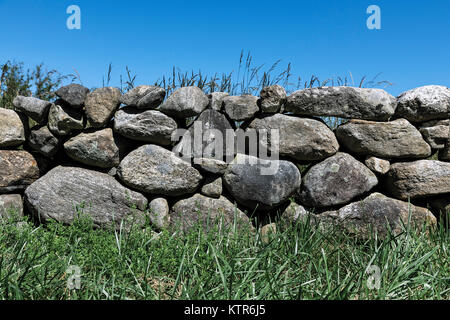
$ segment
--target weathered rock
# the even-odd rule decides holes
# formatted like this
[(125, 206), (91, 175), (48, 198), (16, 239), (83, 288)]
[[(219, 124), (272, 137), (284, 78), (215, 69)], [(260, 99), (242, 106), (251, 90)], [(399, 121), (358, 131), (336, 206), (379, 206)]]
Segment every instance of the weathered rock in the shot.
[(124, 187), (112, 177), (107, 174), (81, 168), (57, 166), (27, 188), (25, 192), (25, 202), (27, 207), (38, 220), (44, 222), (51, 220), (70, 225), (80, 212), (89, 215), (93, 220), (94, 225), (101, 227), (107, 227), (114, 226), (119, 229), (121, 221), (130, 222), (140, 225), (145, 219), (144, 211), (147, 207), (148, 201), (142, 194), (135, 192)]
[(270, 242), (271, 239), (275, 236), (277, 232), (277, 228), (275, 223), (265, 224), (261, 229), (261, 241), (266, 244)]
[(140, 191), (151, 194), (158, 194), (170, 196), (176, 196), (193, 193), (198, 187), (202, 179), (201, 174), (188, 163), (179, 158), (172, 152), (156, 145), (144, 145), (128, 154), (121, 162), (118, 169), (118, 177), (127, 185)]
[(170, 224), (169, 207), (167, 200), (163, 198), (154, 198), (149, 204), (149, 214), (150, 220), (153, 226), (154, 226), (159, 230), (164, 230), (168, 228)]
[(47, 119), (49, 109), (51, 105), (51, 102), (45, 101), (37, 98), (31, 97), (17, 96), (13, 101), (16, 110), (22, 112), (28, 116), (32, 119), (39, 123), (44, 123)]
[(396, 99), (385, 91), (380, 89), (357, 88), (349, 87), (321, 87), (319, 88), (312, 88), (296, 91), (288, 97), (285, 106), (285, 111), (298, 115), (317, 116), (334, 116), (344, 118), (348, 118), (386, 121), (394, 114), (396, 106)]
[(317, 221), (317, 216), (309, 212), (302, 206), (292, 201), (287, 208), (282, 212), (279, 218), (280, 223), (283, 228), (289, 228), (293, 226), (299, 225), (299, 226), (303, 225), (309, 222), (311, 225)]
[(261, 103), (261, 111), (264, 113), (275, 113), (279, 112), (285, 101), (287, 97), (285, 89), (279, 85), (274, 85), (263, 88), (260, 93)]
[(318, 208), (341, 205), (348, 203), (353, 199), (369, 191), (378, 184), (378, 179), (367, 167), (348, 154), (339, 152), (337, 154), (310, 168), (304, 177), (302, 190), (300, 195), (301, 203), (309, 207)]
[(273, 208), (287, 201), (297, 190), (300, 186), (301, 182), (301, 176), (297, 167), (292, 162), (281, 160), (266, 160), (242, 154), (238, 154), (234, 160), (229, 165), (224, 175), (224, 184), (227, 189), (238, 202), (247, 207), (254, 209), (265, 211)]
[(160, 87), (154, 86), (142, 85), (132, 89), (125, 94), (121, 97), (120, 102), (128, 106), (135, 107), (139, 109), (154, 109), (158, 107), (163, 101), (166, 93), (164, 89)]
[(103, 168), (111, 168), (119, 165), (120, 161), (119, 154), (119, 149), (115, 142), (112, 129), (108, 128), (90, 133), (82, 133), (72, 138), (65, 143), (64, 144), (64, 149), (68, 156), (74, 160), (87, 165)]
[(238, 121), (242, 121), (250, 119), (259, 111), (258, 102), (259, 98), (251, 95), (243, 95), (241, 96), (230, 96), (223, 98), (223, 102), (225, 113), (233, 120)]
[(229, 96), (229, 94), (225, 92), (215, 92), (208, 94), (209, 102), (209, 103), (208, 107), (216, 111), (221, 111), (223, 106), (223, 99), (228, 96)]
[(373, 231), (377, 232), (378, 238), (384, 238), (390, 233), (394, 235), (398, 235), (406, 230), (408, 224), (415, 226), (421, 227), (425, 224), (436, 225), (436, 219), (432, 213), (427, 209), (415, 206), (409, 203), (387, 197), (379, 193), (374, 193), (363, 200), (352, 203), (336, 211), (325, 212), (319, 215), (320, 223), (323, 228), (337, 228), (342, 229), (349, 233), (354, 234), (361, 238), (365, 239), (370, 237)]
[(419, 131), (405, 119), (400, 119), (390, 122), (378, 122), (359, 120), (352, 120), (338, 127), (336, 131), (336, 135), (340, 144), (354, 153), (361, 155), (372, 155), (377, 157), (389, 159), (404, 158), (425, 158), (431, 155), (431, 148), (423, 139)]
[(178, 118), (185, 118), (199, 115), (209, 104), (209, 99), (203, 92), (200, 88), (191, 86), (189, 87), (183, 87), (177, 90), (163, 103), (159, 109), (162, 112), (170, 116)]
[(77, 110), (71, 108), (61, 101), (58, 101), (51, 105), (48, 118), (48, 128), (54, 135), (59, 136), (65, 136), (70, 134), (74, 130), (80, 130), (84, 128), (83, 121), (83, 114)]
[(153, 110), (141, 111), (131, 107), (126, 107), (117, 111), (114, 118), (114, 130), (123, 136), (133, 140), (141, 141), (163, 145), (169, 145), (172, 143), (171, 136), (177, 128), (177, 123), (171, 118), (160, 112), (161, 111)]
[(3, 219), (7, 219), (13, 216), (14, 215), (17, 217), (22, 217), (24, 216), (23, 207), (23, 203), (22, 198), (20, 194), (9, 194), (5, 195), (0, 195), (0, 221)]
[(0, 150), (0, 193), (14, 192), (24, 190), (29, 185), (39, 178), (40, 171), (36, 159), (31, 154), (26, 151), (20, 150)]
[(387, 175), (386, 185), (388, 190), (393, 196), (402, 200), (405, 200), (430, 196), (450, 193), (450, 163), (433, 160), (420, 160), (412, 162), (403, 162), (392, 164), (390, 170)]
[(76, 84), (69, 84), (58, 89), (55, 94), (67, 103), (72, 107), (76, 108), (80, 108), (84, 106), (85, 99), (90, 90), (82, 85)]
[(424, 123), (420, 125), (419, 130), (423, 137), (426, 142), (430, 145), (432, 149), (443, 149), (449, 140), (450, 133), (449, 128), (450, 124), (450, 120), (434, 120)]
[(231, 231), (235, 225), (237, 230), (254, 230), (248, 217), (227, 199), (222, 196), (218, 199), (208, 197), (198, 194), (196, 194), (189, 198), (181, 200), (175, 203), (171, 210), (170, 218), (172, 227), (176, 230), (182, 230), (186, 232), (200, 226), (203, 231), (207, 232), (214, 228)]
[(59, 139), (53, 135), (46, 125), (41, 127), (37, 127), (32, 129), (28, 138), (28, 144), (30, 148), (39, 153), (47, 157), (52, 157), (58, 152), (59, 146)]
[[(185, 158), (213, 158), (218, 160), (222, 160), (224, 156), (234, 157), (234, 131), (231, 125), (225, 116), (219, 112), (211, 109), (207, 109), (201, 113), (201, 114), (194, 122), (184, 134), (180, 141), (175, 147), (174, 152), (181, 155)], [(230, 138), (231, 136), (231, 141), (227, 141), (227, 133)]]
[(21, 145), (25, 140), (25, 129), (21, 119), (17, 112), (8, 109), (0, 108), (0, 147), (13, 147)]
[(106, 126), (113, 116), (115, 112), (120, 105), (120, 101), (121, 95), (119, 89), (111, 87), (103, 87), (95, 90), (87, 95), (85, 102), (85, 106), (87, 119), (87, 126), (90, 128), (101, 128)]
[(368, 157), (365, 161), (366, 166), (375, 173), (377, 173), (383, 175), (387, 173), (390, 169), (390, 162), (387, 160), (382, 159), (374, 157)]
[(228, 165), (226, 162), (220, 160), (208, 158), (196, 158), (194, 162), (194, 167), (196, 167), (205, 172), (219, 175), (223, 175), (227, 169)]
[[(271, 130), (278, 130), (279, 138), (279, 152), (280, 156), (289, 157), (296, 160), (301, 160), (310, 161), (321, 160), (333, 155), (338, 151), (339, 145), (333, 132), (326, 125), (319, 121), (311, 119), (300, 118), (281, 114), (275, 114), (275, 115), (253, 120), (249, 126), (250, 129), (255, 129), (262, 134), (263, 130), (270, 135)], [(259, 138), (261, 145), (269, 149), (273, 153), (278, 151), (272, 140), (272, 136), (268, 139), (263, 139)]]
[(398, 102), (396, 113), (399, 117), (402, 117), (412, 122), (422, 122), (437, 119), (446, 119), (450, 118), (450, 89), (444, 86), (430, 85), (432, 86), (425, 86), (417, 88), (404, 92), (397, 98)]
[(201, 189), (201, 194), (205, 195), (206, 196), (214, 198), (218, 198), (221, 196), (222, 192), (222, 179), (221, 177), (211, 176), (207, 176), (205, 180), (204, 184)]

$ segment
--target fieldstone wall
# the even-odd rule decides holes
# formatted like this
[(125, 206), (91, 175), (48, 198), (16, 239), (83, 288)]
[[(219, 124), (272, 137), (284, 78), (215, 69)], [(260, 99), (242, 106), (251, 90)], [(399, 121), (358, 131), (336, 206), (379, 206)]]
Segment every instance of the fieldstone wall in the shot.
[[(249, 95), (233, 96), (220, 92), (205, 95), (198, 87), (182, 87), (166, 98), (165, 89), (152, 86), (139, 86), (122, 95), (118, 89), (110, 87), (90, 90), (80, 85), (73, 84), (60, 88), (55, 94), (60, 98), (54, 102), (19, 96), (14, 101), (15, 110), (0, 109), (0, 216), (5, 217), (13, 206), (21, 215), (30, 214), (38, 223), (55, 220), (69, 225), (80, 211), (90, 215), (98, 227), (119, 226), (122, 221), (144, 224), (149, 221), (158, 229), (177, 227), (185, 230), (199, 221), (208, 226), (207, 217), (224, 215), (223, 223), (230, 223), (237, 217), (238, 225), (249, 225), (255, 216), (264, 224), (276, 217), (286, 226), (303, 219), (322, 227), (338, 226), (349, 232), (366, 236), (372, 227), (382, 236), (388, 232), (401, 233), (402, 225), (412, 221), (418, 225), (435, 224), (450, 208), (450, 90), (443, 86), (426, 86), (408, 91), (395, 98), (383, 90), (347, 87), (328, 87), (299, 90), (288, 96), (283, 88), (277, 85), (264, 88), (258, 97)], [(322, 117), (340, 117), (348, 120), (333, 131), (328, 126)], [(29, 117), (38, 125), (29, 129)]]

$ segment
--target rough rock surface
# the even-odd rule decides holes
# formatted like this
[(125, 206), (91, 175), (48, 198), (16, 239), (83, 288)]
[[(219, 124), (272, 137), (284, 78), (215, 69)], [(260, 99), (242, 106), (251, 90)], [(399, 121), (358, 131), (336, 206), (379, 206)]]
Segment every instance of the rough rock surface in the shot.
[(142, 85), (134, 88), (129, 91), (121, 97), (120, 102), (128, 106), (135, 107), (139, 109), (154, 109), (158, 107), (163, 101), (166, 93), (164, 89), (160, 87), (154, 86)]
[(36, 160), (31, 154), (26, 151), (20, 150), (0, 150), (0, 193), (13, 192), (23, 190), (29, 185), (39, 178), (40, 171)]
[(301, 176), (297, 167), (292, 162), (281, 160), (265, 160), (242, 154), (238, 154), (234, 160), (229, 165), (227, 170), (224, 175), (224, 183), (226, 188), (239, 203), (251, 209), (255, 209), (265, 211), (273, 208), (285, 202), (299, 189), (301, 182)]
[(292, 201), (287, 208), (282, 212), (279, 218), (280, 219), (280, 223), (283, 228), (288, 228), (294, 225), (303, 225), (308, 222), (312, 224), (317, 221), (317, 216), (308, 212), (304, 207)]
[(91, 216), (95, 225), (101, 227), (120, 226), (121, 221), (129, 222), (133, 219), (135, 224), (142, 224), (144, 220), (144, 211), (147, 207), (148, 201), (142, 194), (135, 192), (124, 187), (112, 177), (107, 174), (81, 168), (57, 166), (27, 188), (25, 192), (25, 204), (35, 217), (44, 222), (53, 220), (70, 225), (80, 211)]
[(72, 109), (68, 106), (62, 101), (58, 101), (51, 105), (48, 118), (48, 127), (53, 134), (57, 136), (65, 136), (70, 134), (74, 130), (80, 130), (84, 128), (83, 121), (83, 114), (77, 110)]
[(423, 137), (426, 142), (430, 145), (432, 149), (443, 149), (449, 140), (450, 134), (449, 126), (450, 128), (450, 120), (434, 120), (424, 123), (420, 125), (419, 130)]
[(402, 200), (408, 200), (409, 196), (411, 199), (450, 193), (450, 163), (433, 160), (419, 160), (412, 162), (400, 162), (391, 165), (391, 169), (387, 175), (386, 185), (388, 190), (393, 196)]
[(409, 203), (387, 197), (379, 193), (374, 193), (360, 201), (352, 203), (336, 211), (331, 211), (320, 214), (319, 217), (321, 226), (327, 228), (342, 228), (347, 232), (356, 235), (361, 238), (369, 238), (374, 230), (380, 238), (387, 236), (390, 231), (393, 235), (397, 235), (405, 231), (409, 223), (421, 227), (425, 224), (436, 225), (436, 219), (432, 213), (427, 209), (415, 206)]
[(302, 190), (300, 195), (301, 203), (309, 207), (318, 208), (341, 205), (348, 203), (353, 199), (369, 191), (378, 184), (378, 178), (367, 167), (348, 154), (339, 152), (337, 154), (310, 168), (304, 177), (303, 182)]
[(390, 162), (387, 160), (382, 159), (374, 157), (368, 157), (365, 161), (366, 166), (375, 173), (377, 173), (383, 175), (387, 173), (390, 169)]
[(51, 105), (51, 102), (45, 101), (37, 98), (31, 97), (18, 96), (14, 98), (13, 103), (16, 110), (22, 112), (40, 124), (46, 121), (49, 109)]
[(274, 113), (279, 112), (285, 101), (287, 97), (285, 89), (279, 85), (274, 85), (263, 88), (260, 93), (261, 103), (261, 111), (264, 113)]
[(82, 85), (76, 84), (69, 84), (58, 89), (55, 94), (67, 103), (72, 107), (76, 108), (80, 108), (84, 106), (85, 99), (90, 90)]
[(141, 141), (163, 145), (169, 145), (172, 143), (171, 136), (177, 128), (177, 123), (171, 118), (157, 110), (151, 110), (143, 111), (130, 107), (126, 107), (117, 111), (114, 118), (114, 130), (123, 136), (133, 140)]
[(396, 114), (397, 115), (406, 119), (412, 122), (422, 122), (437, 119), (446, 119), (450, 118), (450, 89), (444, 86), (431, 85), (417, 88), (404, 92), (397, 98), (398, 104)]
[(224, 98), (223, 101), (225, 113), (233, 120), (238, 121), (242, 121), (250, 119), (259, 111), (258, 102), (259, 98), (251, 95), (243, 95), (241, 96), (229, 96)]
[(119, 156), (119, 149), (115, 142), (112, 129), (108, 128), (90, 133), (82, 133), (72, 138), (65, 143), (64, 144), (64, 149), (68, 156), (74, 160), (87, 165), (103, 168), (109, 168), (118, 166), (120, 161)]
[(185, 118), (199, 115), (209, 104), (209, 99), (203, 92), (200, 88), (191, 86), (189, 87), (184, 87), (180, 88), (170, 95), (167, 100), (163, 103), (159, 109), (162, 112), (170, 116), (178, 118)]
[(170, 218), (171, 226), (176, 230), (188, 231), (200, 225), (202, 229), (207, 232), (213, 228), (223, 229), (233, 231), (234, 224), (237, 230), (242, 229), (247, 229), (254, 230), (248, 217), (226, 198), (222, 196), (217, 199), (204, 196), (196, 193), (194, 196), (179, 201), (174, 204), (171, 210)]
[(223, 175), (227, 169), (228, 165), (226, 162), (220, 160), (208, 158), (196, 158), (194, 161), (194, 166), (205, 172), (214, 174)]
[(167, 200), (163, 198), (156, 198), (149, 202), (149, 214), (150, 220), (153, 226), (154, 226), (159, 230), (164, 230), (168, 228), (170, 224), (169, 207)]
[(208, 94), (209, 102), (209, 103), (208, 107), (212, 109), (217, 111), (221, 111), (223, 106), (223, 99), (228, 96), (229, 96), (229, 94), (225, 92), (215, 92)]
[(25, 140), (25, 129), (21, 119), (17, 112), (8, 109), (0, 108), (0, 147), (12, 147), (21, 145)]
[[(312, 161), (324, 159), (333, 155), (338, 151), (339, 145), (333, 132), (323, 123), (317, 120), (301, 118), (280, 114), (275, 115), (253, 120), (248, 127), (251, 129), (255, 129), (261, 134), (262, 130), (266, 130), (266, 134), (270, 134), (271, 130), (278, 130), (279, 134), (279, 155), (298, 160)], [(268, 140), (269, 144), (268, 148), (272, 153), (277, 151), (277, 147), (272, 144), (276, 142), (271, 135)], [(259, 140), (263, 146), (267, 148), (268, 142), (260, 137)]]
[[(185, 158), (211, 158), (219, 160), (223, 160), (223, 157), (228, 155), (233, 158), (234, 152), (234, 131), (231, 125), (225, 116), (217, 111), (211, 109), (207, 109), (201, 113), (201, 114), (184, 134), (180, 141), (173, 151), (181, 155)], [(227, 131), (231, 139), (230, 143), (227, 143)], [(199, 142), (202, 138), (202, 143), (196, 143), (196, 138)], [(230, 144), (232, 148), (228, 148)]]
[(288, 97), (285, 106), (285, 111), (299, 115), (316, 116), (334, 116), (344, 118), (348, 118), (386, 121), (394, 114), (396, 107), (396, 99), (392, 96), (383, 90), (379, 89), (356, 88), (350, 87), (322, 87), (320, 88), (312, 88), (296, 91)]
[(206, 177), (205, 181), (201, 189), (201, 194), (205, 195), (206, 196), (214, 198), (218, 198), (221, 196), (222, 192), (222, 178), (220, 177), (213, 176), (210, 176)]
[(8, 194), (6, 195), (0, 195), (0, 222), (2, 218), (3, 219), (6, 219), (10, 217), (11, 217), (11, 213), (12, 213), (18, 217), (22, 217), (24, 216), (23, 207), (23, 203), (22, 198), (20, 194)]
[(170, 196), (177, 196), (192, 193), (198, 188), (202, 179), (201, 174), (188, 163), (179, 158), (172, 152), (156, 145), (144, 145), (128, 154), (122, 161), (119, 166), (117, 174), (120, 179), (127, 185), (140, 191), (151, 194), (158, 194)]
[(30, 133), (28, 140), (28, 144), (30, 148), (39, 153), (47, 157), (52, 157), (58, 152), (59, 148), (59, 139), (53, 135), (46, 125), (41, 127), (33, 128)]
[(117, 109), (120, 105), (121, 94), (118, 88), (108, 87), (103, 87), (95, 90), (87, 95), (85, 102), (85, 106), (87, 119), (87, 126), (91, 128), (101, 128), (106, 126), (111, 119)]
[(341, 145), (354, 153), (361, 155), (370, 155), (386, 159), (405, 158), (425, 158), (431, 155), (431, 148), (423, 139), (419, 131), (405, 119), (399, 119), (391, 122), (378, 122), (359, 120), (352, 120), (338, 127), (336, 131), (336, 135)]

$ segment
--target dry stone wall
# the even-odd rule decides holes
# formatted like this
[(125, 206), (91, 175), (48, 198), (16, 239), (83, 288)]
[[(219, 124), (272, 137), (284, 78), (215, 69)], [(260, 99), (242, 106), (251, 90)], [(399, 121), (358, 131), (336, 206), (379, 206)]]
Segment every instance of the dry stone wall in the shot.
[[(38, 223), (53, 220), (69, 225), (81, 210), (90, 216), (98, 227), (119, 226), (122, 221), (133, 221), (144, 225), (149, 221), (156, 229), (175, 228), (188, 229), (197, 222), (207, 224), (208, 216), (225, 215), (224, 223), (231, 223), (237, 218), (239, 226), (251, 224), (253, 216), (266, 223), (276, 216), (284, 226), (303, 220), (324, 228), (339, 226), (349, 232), (366, 237), (373, 227), (382, 237), (389, 231), (399, 233), (408, 220), (420, 225), (434, 224), (450, 210), (450, 91), (447, 87), (434, 85), (410, 90), (395, 98), (383, 90), (347, 87), (327, 87), (299, 90), (288, 96), (280, 85), (263, 88), (259, 97), (249, 95), (235, 96), (217, 92), (206, 95), (198, 87), (182, 87), (167, 97), (164, 89), (152, 86), (139, 86), (122, 95), (118, 89), (110, 87), (91, 90), (77, 84), (72, 84), (55, 91), (59, 99), (53, 102), (19, 96), (14, 101), (15, 110), (0, 109), (0, 215), (5, 218), (13, 207), (21, 215), (31, 215)], [(320, 117), (346, 118), (344, 123), (332, 131)], [(29, 118), (38, 124), (29, 129)]]

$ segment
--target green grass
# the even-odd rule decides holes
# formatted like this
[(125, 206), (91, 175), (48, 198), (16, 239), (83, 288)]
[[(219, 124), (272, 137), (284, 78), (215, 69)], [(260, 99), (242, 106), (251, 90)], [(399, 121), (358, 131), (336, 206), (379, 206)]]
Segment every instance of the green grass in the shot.
[[(54, 223), (37, 227), (28, 222), (19, 225), (10, 221), (0, 224), (0, 299), (247, 299), (450, 299), (449, 233), (437, 228), (429, 234), (410, 231), (396, 237), (390, 237), (381, 242), (374, 239), (361, 241), (336, 232), (323, 233), (301, 224), (289, 228), (272, 236), (267, 244), (262, 241), (258, 233), (247, 231), (235, 232), (211, 230), (208, 234), (197, 228), (183, 236), (166, 232), (157, 235), (152, 229), (134, 229), (127, 233), (118, 231), (93, 229), (91, 221), (84, 216), (69, 227)], [(81, 270), (81, 288), (71, 290), (67, 288), (68, 266), (78, 265)], [(379, 290), (368, 288), (367, 282), (370, 276), (366, 271), (371, 264), (381, 268), (381, 281)]]

